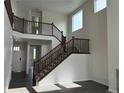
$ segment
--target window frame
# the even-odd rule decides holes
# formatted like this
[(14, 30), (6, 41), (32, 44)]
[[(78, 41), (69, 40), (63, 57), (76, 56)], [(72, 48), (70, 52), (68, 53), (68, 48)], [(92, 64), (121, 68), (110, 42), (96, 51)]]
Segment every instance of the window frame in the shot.
[(107, 0), (105, 0), (106, 2), (105, 1), (106, 5), (106, 6), (98, 10), (97, 11), (97, 6), (96, 1), (98, 0), (94, 0), (94, 13), (97, 13), (105, 9), (106, 7), (107, 9)]
[[(73, 14), (71, 18), (72, 22), (71, 26), (72, 24), (72, 32), (75, 32), (81, 30), (79, 29), (83, 29), (84, 22), (84, 18), (83, 13), (84, 15), (83, 10), (83, 9), (78, 10), (76, 13)], [(74, 18), (77, 14), (81, 13), (79, 12), (82, 12), (82, 17), (81, 15), (82, 19), (82, 22), (81, 27), (75, 30), (74, 29)]]

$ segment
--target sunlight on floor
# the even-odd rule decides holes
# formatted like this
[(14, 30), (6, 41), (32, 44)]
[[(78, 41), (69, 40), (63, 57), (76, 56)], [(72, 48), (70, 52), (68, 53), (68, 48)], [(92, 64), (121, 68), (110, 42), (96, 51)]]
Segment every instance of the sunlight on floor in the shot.
[(66, 88), (74, 88), (83, 87), (81, 85), (74, 83), (60, 83), (58, 84)]
[(45, 92), (50, 91), (61, 90), (61, 88), (60, 88), (55, 85), (50, 85), (46, 86), (37, 86), (33, 87), (34, 90), (39, 93), (40, 92)]
[(9, 89), (7, 93), (30, 93), (27, 88), (23, 87), (24, 88), (17, 88)]

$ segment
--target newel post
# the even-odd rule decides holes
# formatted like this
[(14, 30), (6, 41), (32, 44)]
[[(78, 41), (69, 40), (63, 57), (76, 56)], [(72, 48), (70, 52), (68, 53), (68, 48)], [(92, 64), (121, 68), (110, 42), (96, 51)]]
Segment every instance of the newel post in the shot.
[(36, 85), (36, 78), (35, 77), (36, 73), (35, 62), (33, 64), (33, 77), (32, 81), (33, 79), (32, 85)]
[(62, 32), (61, 30), (61, 36), (62, 44), (64, 41), (63, 30)]

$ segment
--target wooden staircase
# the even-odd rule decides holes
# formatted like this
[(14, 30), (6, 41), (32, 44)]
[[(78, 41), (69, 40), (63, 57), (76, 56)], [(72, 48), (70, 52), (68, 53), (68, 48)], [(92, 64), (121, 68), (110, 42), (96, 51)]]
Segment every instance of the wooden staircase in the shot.
[(73, 53), (83, 54), (87, 54), (91, 53), (89, 51), (89, 39), (84, 39), (74, 38), (74, 36), (71, 40), (63, 44), (62, 43), (58, 45), (58, 46), (53, 49), (48, 53), (40, 59), (35, 62), (34, 63), (34, 79), (33, 79), (36, 85), (36, 82), (38, 82), (44, 78), (46, 76), (53, 70), (61, 63), (70, 55)]

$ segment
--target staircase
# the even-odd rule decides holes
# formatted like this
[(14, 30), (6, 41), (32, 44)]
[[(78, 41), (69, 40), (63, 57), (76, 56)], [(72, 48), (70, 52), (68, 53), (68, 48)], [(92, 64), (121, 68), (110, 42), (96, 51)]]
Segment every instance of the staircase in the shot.
[(44, 56), (35, 62), (34, 61), (33, 76), (33, 81), (34, 85), (41, 80), (46, 76), (61, 63), (70, 55), (74, 53), (83, 54), (89, 54), (89, 39), (83, 39), (71, 37), (73, 38), (67, 42), (66, 41), (66, 37), (64, 37), (62, 31), (59, 30), (53, 23), (49, 23), (37, 22), (26, 20), (24, 18), (20, 18), (14, 15), (13, 11), (12, 13), (11, 0), (5, 0), (4, 2), (10, 21), (11, 25), (13, 30), (22, 33), (29, 34), (42, 35), (53, 36), (60, 41), (60, 44), (53, 49)]
[[(35, 62), (34, 61), (33, 76), (33, 85), (36, 85), (36, 83), (43, 79), (46, 76), (61, 63), (63, 63), (61, 62), (67, 58), (67, 57), (73, 53), (84, 54), (89, 54), (89, 39), (83, 39), (71, 37), (73, 38), (67, 42), (66, 41), (66, 37), (64, 37), (62, 31), (59, 30), (53, 23), (49, 23), (37, 22), (33, 21), (25, 20), (14, 15), (13, 16), (13, 30), (21, 33), (28, 34), (42, 35), (53, 36), (60, 41), (60, 44), (53, 49), (44, 56)], [(38, 29), (38, 33), (36, 33), (36, 29)]]
[(46, 76), (61, 63), (63, 63), (61, 62), (67, 58), (67, 57), (73, 53), (84, 54), (89, 54), (89, 39), (84, 39), (74, 38), (74, 36), (71, 40), (63, 44), (64, 43), (59, 44), (58, 46), (53, 49), (48, 53), (40, 59), (35, 62), (34, 63), (34, 78), (35, 82), (39, 82), (41, 80)]

